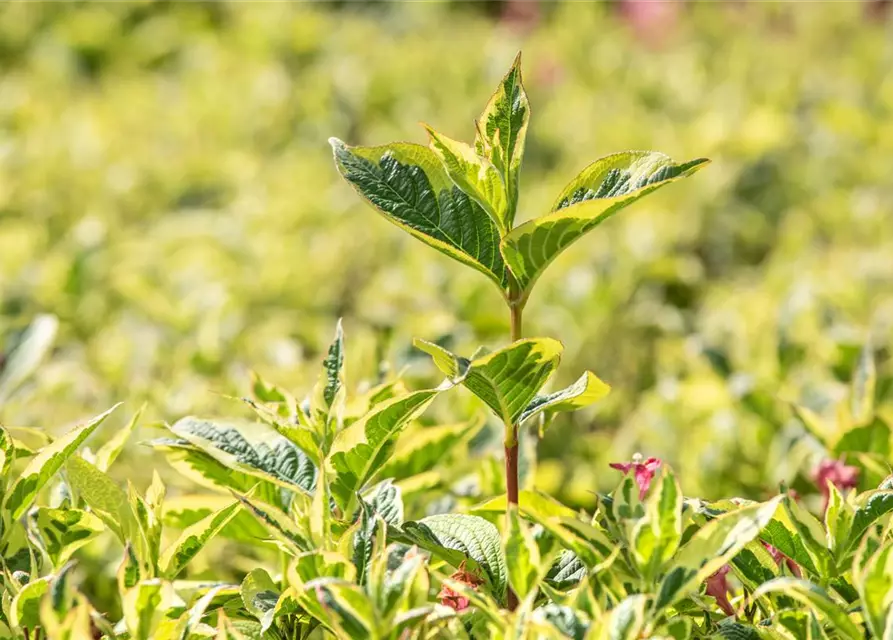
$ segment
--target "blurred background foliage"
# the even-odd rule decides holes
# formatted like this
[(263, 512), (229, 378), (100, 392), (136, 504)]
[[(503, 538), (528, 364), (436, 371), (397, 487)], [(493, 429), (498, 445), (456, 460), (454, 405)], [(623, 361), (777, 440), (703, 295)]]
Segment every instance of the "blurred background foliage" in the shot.
[[(355, 388), (404, 369), (408, 387), (434, 383), (436, 371), (410, 347), (413, 336), (445, 341), (462, 353), (508, 341), (508, 321), (495, 291), (485, 279), (412, 240), (367, 208), (335, 174), (327, 137), (371, 145), (395, 139), (425, 142), (421, 120), (454, 137), (472, 139), (472, 122), (517, 51), (523, 49), (525, 81), (533, 107), (518, 220), (542, 214), (566, 182), (597, 156), (633, 147), (660, 150), (678, 159), (709, 156), (714, 164), (692, 179), (641, 202), (571, 248), (543, 278), (526, 310), (525, 334), (560, 337), (567, 348), (556, 386), (591, 368), (615, 389), (597, 409), (557, 420), (528, 462), (528, 483), (577, 505), (592, 505), (594, 491), (612, 486), (617, 476), (606, 464), (640, 451), (674, 464), (689, 495), (763, 497), (781, 481), (807, 483), (817, 453), (789, 408), (793, 401), (832, 415), (864, 345), (869, 344), (880, 374), (876, 394), (881, 412), (891, 416), (893, 312), (893, 32), (880, 3), (390, 3), (129, 3), (9, 3), (0, 10), (0, 334), (9, 342), (40, 313), (58, 316), (59, 334), (43, 366), (0, 411), (3, 423), (58, 429), (123, 399), (131, 411), (147, 400), (149, 420), (173, 420), (187, 413), (228, 415), (243, 412), (227, 395), (245, 395), (253, 371), (296, 392), (310, 388), (337, 318), (343, 315), (348, 344), (348, 377)], [(448, 423), (469, 419), (481, 410), (467, 394), (438, 402), (426, 421)], [(129, 469), (151, 470), (148, 449), (133, 446)]]

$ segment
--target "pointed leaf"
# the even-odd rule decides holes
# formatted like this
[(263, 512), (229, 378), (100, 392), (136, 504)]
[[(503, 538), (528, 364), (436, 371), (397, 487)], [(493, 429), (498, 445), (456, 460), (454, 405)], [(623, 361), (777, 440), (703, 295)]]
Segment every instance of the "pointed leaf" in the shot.
[(396, 143), (375, 147), (350, 147), (333, 137), (330, 141), (333, 148), (336, 165), (342, 176), (371, 204), (390, 221), (426, 244), (487, 276), (502, 290), (507, 284), (506, 270), (499, 249), (500, 236), (497, 226), (480, 205), (453, 184), (434, 152), (423, 146), (406, 143)]
[(604, 398), (610, 391), (610, 387), (602, 381), (590, 371), (586, 371), (575, 383), (563, 389), (544, 395), (537, 395), (524, 410), (519, 417), (519, 422), (521, 423), (541, 413), (570, 412), (590, 405)]
[(680, 550), (673, 562), (673, 568), (664, 576), (654, 607), (657, 612), (691, 594), (708, 577), (717, 571), (760, 534), (777, 510), (781, 496), (764, 503), (751, 505), (722, 515), (708, 523), (694, 534)]
[(860, 596), (867, 623), (876, 638), (883, 638), (887, 625), (893, 623), (893, 544), (887, 542), (869, 558), (864, 567), (859, 571), (854, 570), (854, 580)]
[(46, 507), (38, 507), (30, 512), (28, 517), (54, 567), (58, 568), (65, 564), (76, 550), (84, 546), (105, 530), (102, 521), (94, 515), (79, 509), (53, 509)]
[(523, 85), (521, 71), (521, 57), (520, 52), (515, 59), (511, 68), (501, 81), (476, 123), (475, 152), (480, 156), (487, 157), (503, 176), (508, 202), (505, 228), (511, 228), (518, 201), (519, 178), (530, 114), (530, 105)]
[(614, 154), (600, 159), (585, 169), (561, 193), (549, 214), (529, 221), (517, 227), (503, 239), (501, 250), (522, 291), (522, 299), (526, 297), (535, 281), (552, 261), (566, 248), (609, 217), (652, 191), (694, 173), (709, 162), (704, 158), (677, 165), (665, 154), (645, 151), (631, 151)]
[(862, 640), (864, 634), (859, 628), (849, 617), (845, 609), (838, 604), (821, 588), (807, 581), (783, 576), (763, 585), (755, 591), (752, 597), (754, 600), (771, 593), (780, 593), (790, 597), (803, 604), (828, 621), (842, 636), (851, 640)]
[(119, 405), (115, 406), (84, 424), (75, 428), (42, 449), (35, 457), (31, 459), (19, 478), (13, 486), (4, 504), (4, 508), (10, 510), (12, 519), (18, 519), (30, 506), (37, 494), (87, 438)]
[(647, 515), (636, 525), (633, 534), (632, 548), (635, 561), (646, 580), (651, 581), (659, 575), (661, 569), (675, 554), (679, 547), (682, 536), (682, 508), (683, 498), (681, 489), (675, 477), (668, 468), (664, 467), (656, 486), (651, 491), (645, 506)]
[(315, 483), (316, 469), (307, 456), (289, 440), (265, 424), (236, 420), (207, 420), (186, 416), (170, 427), (172, 432), (197, 447), (222, 464), (237, 471), (267, 480), (291, 490), (297, 490), (309, 494)]
[(508, 222), (506, 217), (507, 211), (506, 189), (499, 171), (488, 159), (478, 155), (472, 147), (462, 142), (454, 140), (425, 125), (430, 139), (430, 148), (440, 160), (449, 176), (460, 189), (473, 198), (490, 216), (502, 234), (506, 234)]
[(363, 489), (365, 485), (387, 460), (395, 445), (396, 438), (409, 422), (420, 416), (438, 393), (437, 389), (413, 392), (378, 405), (362, 419), (352, 424), (337, 435), (332, 450), (331, 460), (336, 473), (331, 486), (332, 495), (340, 506), (345, 509), (355, 501), (357, 492)]
[(468, 562), (469, 570), (479, 566), (484, 574), (480, 576), (488, 582), (497, 598), (502, 599), (506, 593), (507, 579), (507, 570), (505, 558), (503, 554), (501, 536), (494, 525), (480, 517), (460, 514), (440, 514), (416, 521), (404, 523), (403, 529), (413, 542), (457, 567), (464, 561)]
[(540, 556), (539, 549), (525, 522), (520, 518), (517, 508), (511, 508), (508, 513), (508, 527), (506, 532), (504, 545), (505, 551), (505, 558), (509, 583), (519, 598), (523, 599), (536, 588), (539, 576), (540, 562)]
[(471, 361), (457, 356), (434, 344), (417, 338), (414, 343), (416, 347), (432, 355), (436, 365), (450, 378), (456, 378), (479, 398), (509, 427), (515, 423), (557, 367), (563, 347), (560, 342), (549, 338), (533, 338), (517, 341), (508, 346)]
[(117, 458), (123, 449), (129, 436), (133, 433), (146, 406), (144, 403), (132, 417), (126, 426), (122, 429), (120, 429), (99, 448), (96, 452), (95, 466), (101, 471), (106, 472)]
[(160, 559), (160, 566), (162, 571), (167, 579), (174, 579), (204, 546), (228, 524), (240, 509), (240, 503), (236, 501), (185, 529), (178, 538), (162, 555)]

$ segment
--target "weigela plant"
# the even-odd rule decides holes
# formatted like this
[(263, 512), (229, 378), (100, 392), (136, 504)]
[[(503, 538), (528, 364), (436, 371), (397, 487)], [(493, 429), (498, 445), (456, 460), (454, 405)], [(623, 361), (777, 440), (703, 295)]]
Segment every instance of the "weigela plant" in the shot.
[[(871, 357), (863, 357), (847, 408), (832, 426), (802, 407), (795, 410), (811, 436), (819, 464), (805, 473), (818, 483), (808, 496), (786, 490), (765, 502), (737, 499), (709, 502), (685, 496), (671, 466), (653, 457), (612, 464), (623, 476), (614, 492), (598, 495), (594, 512), (576, 511), (535, 490), (519, 490), (518, 444), (536, 424), (541, 433), (555, 414), (587, 407), (607, 395), (608, 386), (587, 370), (568, 388), (545, 392), (563, 351), (557, 339), (522, 337), (522, 314), (538, 276), (564, 249), (619, 210), (645, 195), (704, 167), (706, 159), (677, 164), (658, 152), (622, 152), (597, 160), (569, 183), (546, 214), (516, 226), (522, 160), (530, 111), (517, 59), (476, 123), (474, 144), (459, 143), (428, 127), (429, 147), (405, 143), (355, 148), (333, 139), (336, 164), (343, 177), (385, 217), (428, 245), (485, 275), (497, 286), (507, 306), (512, 335), (508, 346), (463, 357), (422, 338), (416, 344), (446, 377), (437, 387), (411, 390), (397, 377), (356, 385), (345, 375), (345, 337), (339, 323), (314, 389), (298, 395), (256, 377), (246, 402), (253, 419), (183, 417), (146, 444), (163, 454), (182, 479), (170, 492), (158, 473), (145, 491), (119, 485), (109, 473), (141, 417), (139, 413), (94, 451), (86, 448), (87, 439), (111, 416), (112, 409), (52, 440), (40, 430), (0, 428), (0, 552), (3, 590), (0, 605), (0, 637), (33, 640), (153, 639), (462, 638), (684, 639), (691, 638), (888, 638), (893, 628), (893, 480), (866, 487), (862, 469), (875, 474), (889, 462), (889, 428), (873, 407), (875, 376)], [(505, 476), (497, 491), (480, 491), (489, 467), (472, 443), (482, 424), (432, 425), (422, 416), (435, 399), (462, 386), (479, 399), (504, 430)], [(48, 345), (47, 330), (36, 327), (7, 353), (0, 371), (0, 403), (26, 377)], [(102, 537), (116, 557), (109, 606), (99, 607), (87, 597), (86, 550)], [(214, 548), (228, 562), (199, 570), (195, 562)], [(475, 503), (456, 499), (476, 479)]]

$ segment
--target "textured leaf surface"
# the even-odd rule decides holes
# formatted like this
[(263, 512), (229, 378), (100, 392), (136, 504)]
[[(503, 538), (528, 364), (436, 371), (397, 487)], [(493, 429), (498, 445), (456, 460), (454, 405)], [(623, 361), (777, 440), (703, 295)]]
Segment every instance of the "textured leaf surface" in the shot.
[(747, 545), (757, 537), (778, 509), (781, 497), (777, 497), (771, 501), (742, 508), (716, 518), (697, 531), (680, 550), (673, 563), (673, 567), (663, 578), (654, 608), (660, 610), (687, 596), (701, 585), (705, 579), (717, 571)]
[(161, 438), (150, 441), (149, 445), (165, 454), (168, 461), (179, 473), (200, 485), (227, 492), (232, 491), (243, 494), (253, 490), (254, 496), (272, 504), (281, 504), (282, 486), (264, 479), (256, 475), (235, 470), (211, 456), (201, 448), (182, 438)]
[(754, 600), (771, 593), (780, 593), (788, 596), (808, 607), (818, 615), (827, 620), (841, 636), (850, 640), (860, 640), (865, 636), (859, 628), (849, 617), (844, 609), (830, 597), (828, 593), (819, 587), (807, 581), (788, 577), (783, 577), (762, 585), (752, 596)]
[(524, 410), (519, 417), (519, 422), (523, 422), (541, 413), (567, 412), (586, 407), (604, 398), (610, 391), (610, 387), (602, 381), (592, 372), (586, 371), (576, 382), (565, 388), (549, 394), (537, 395)]
[(493, 94), (476, 124), (475, 150), (477, 155), (487, 157), (502, 175), (506, 187), (508, 202), (507, 216), (505, 222), (506, 228), (512, 228), (518, 197), (520, 170), (525, 147), (526, 136), (530, 115), (530, 107), (526, 92), (523, 86), (519, 54)]
[(507, 583), (507, 570), (500, 533), (493, 524), (479, 517), (461, 514), (440, 514), (404, 524), (403, 530), (415, 543), (457, 567), (463, 560), (470, 561), (468, 567), (478, 566), (484, 573), (483, 577), (488, 581), (497, 597), (501, 598), (505, 595)]
[(630, 151), (610, 155), (600, 159), (585, 169), (565, 188), (547, 215), (529, 221), (517, 227), (504, 238), (501, 248), (504, 258), (525, 294), (549, 264), (567, 247), (615, 213), (651, 192), (697, 171), (709, 163), (705, 158), (677, 164), (664, 154), (647, 151)]
[(336, 165), (342, 176), (367, 200), (390, 221), (433, 248), (485, 274), (502, 289), (507, 283), (505, 266), (499, 250), (500, 235), (495, 223), (479, 204), (453, 184), (434, 152), (423, 146), (406, 143), (397, 143), (375, 147), (350, 147), (335, 138), (329, 140), (333, 148)]
[(187, 417), (180, 420), (171, 427), (172, 432), (197, 447), (228, 468), (268, 480), (289, 489), (310, 493), (314, 485), (316, 472), (314, 465), (304, 453), (290, 441), (265, 424), (234, 420), (209, 420)]
[(451, 353), (439, 346), (417, 338), (414, 345), (432, 356), (435, 363), (445, 375), (460, 382), (485, 403), (507, 426), (515, 423), (557, 367), (563, 347), (560, 342), (549, 338), (534, 338), (517, 341), (506, 347), (471, 361)]
[(443, 135), (426, 126), (430, 141), (430, 148), (440, 160), (452, 181), (462, 190), (473, 197), (494, 221), (502, 234), (506, 233), (508, 222), (506, 218), (507, 208), (506, 190), (502, 177), (490, 160), (477, 154), (471, 146)]
[(393, 450), (396, 437), (409, 422), (419, 416), (427, 407), (437, 394), (439, 390), (423, 390), (414, 392), (378, 405), (366, 416), (339, 433), (333, 445), (331, 460), (336, 473), (331, 486), (332, 495), (341, 507), (345, 508), (386, 461)]
[(46, 507), (40, 507), (29, 513), (29, 519), (36, 530), (45, 549), (53, 564), (54, 569), (64, 565), (75, 551), (88, 543), (105, 530), (102, 521), (94, 515), (79, 509), (54, 509)]
[(35, 457), (31, 459), (19, 478), (13, 486), (3, 508), (10, 509), (12, 519), (18, 519), (28, 508), (38, 493), (76, 450), (119, 405), (117, 405), (88, 422), (75, 428), (42, 449)]

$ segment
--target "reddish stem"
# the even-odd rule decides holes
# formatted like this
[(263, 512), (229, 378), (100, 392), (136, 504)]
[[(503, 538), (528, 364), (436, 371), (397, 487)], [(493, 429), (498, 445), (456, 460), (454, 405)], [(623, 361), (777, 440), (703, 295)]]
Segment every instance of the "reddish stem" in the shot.
[[(507, 516), (512, 505), (519, 505), (519, 476), (518, 471), (519, 443), (518, 439), (519, 431), (518, 424), (510, 426), (510, 433), (506, 433), (505, 456), (505, 478), (507, 505)], [(522, 331), (522, 306), (515, 304), (510, 304), (511, 322), (511, 336), (512, 342), (520, 340)], [(509, 586), (507, 593), (507, 608), (513, 612), (519, 604), (517, 596)]]

